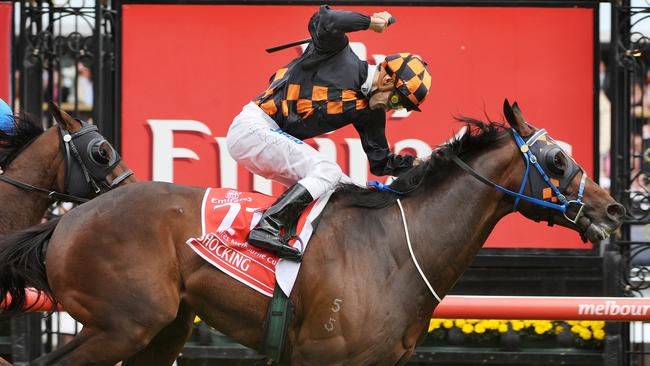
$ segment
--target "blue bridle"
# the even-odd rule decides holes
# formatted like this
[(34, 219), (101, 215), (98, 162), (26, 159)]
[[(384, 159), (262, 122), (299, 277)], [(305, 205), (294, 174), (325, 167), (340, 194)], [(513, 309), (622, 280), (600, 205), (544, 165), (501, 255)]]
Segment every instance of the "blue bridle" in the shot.
[[(493, 186), (498, 190), (511, 196), (516, 197), (512, 211), (516, 211), (518, 205), (521, 200), (562, 212), (566, 219), (575, 224), (582, 214), (584, 203), (582, 202), (587, 174), (580, 168), (582, 175), (576, 200), (569, 200), (561, 193), (559, 189), (551, 180), (530, 148), (542, 136), (547, 135), (547, 131), (543, 129), (536, 131), (526, 142), (516, 130), (511, 129), (514, 140), (523, 156), (526, 163), (526, 168), (519, 192), (513, 192), (499, 185), (493, 183)], [(558, 204), (534, 197), (528, 196), (523, 194), (529, 175), (531, 164), (534, 166), (548, 186), (549, 186), (562, 204)], [(574, 218), (567, 217), (567, 211), (572, 204), (576, 204), (580, 206)]]
[[(561, 212), (568, 221), (575, 224), (581, 216), (584, 207), (583, 198), (587, 174), (579, 167), (582, 176), (576, 200), (569, 200), (561, 193), (559, 188), (553, 183), (535, 155), (529, 148), (543, 136), (548, 135), (545, 129), (538, 130), (526, 141), (517, 131), (511, 129), (512, 135), (516, 144), (523, 157), (526, 164), (526, 168), (519, 191), (515, 192), (497, 184), (482, 176), (472, 168), (455, 155), (450, 156), (451, 160), (482, 182), (510, 196), (515, 197), (515, 202), (513, 206), (513, 211), (516, 211), (520, 201), (525, 201)], [(538, 171), (544, 181), (551, 189), (561, 203), (559, 204), (547, 201), (534, 197), (528, 196), (523, 193), (529, 178), (531, 165)], [(377, 181), (368, 182), (368, 186), (400, 195), (405, 193), (399, 192)], [(567, 214), (568, 210), (571, 205), (579, 205), (578, 210), (574, 217), (570, 218)]]

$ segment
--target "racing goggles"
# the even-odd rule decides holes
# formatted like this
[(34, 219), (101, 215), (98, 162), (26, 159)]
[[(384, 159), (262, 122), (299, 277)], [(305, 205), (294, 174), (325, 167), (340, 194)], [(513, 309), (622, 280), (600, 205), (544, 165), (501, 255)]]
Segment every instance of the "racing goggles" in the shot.
[(405, 104), (397, 91), (398, 90), (394, 90), (388, 99), (388, 107), (395, 110), (402, 109), (406, 108)]

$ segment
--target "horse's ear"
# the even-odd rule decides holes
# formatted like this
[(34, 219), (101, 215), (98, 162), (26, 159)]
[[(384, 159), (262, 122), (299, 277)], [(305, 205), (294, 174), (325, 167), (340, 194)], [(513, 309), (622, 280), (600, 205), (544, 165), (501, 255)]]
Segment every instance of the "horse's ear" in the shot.
[(57, 122), (57, 123), (61, 125), (64, 129), (69, 131), (74, 129), (79, 124), (76, 120), (67, 113), (59, 108), (54, 102), (50, 101), (49, 103), (49, 109), (51, 113)]
[(518, 132), (521, 136), (527, 136), (533, 133), (533, 129), (527, 124), (525, 119), (516, 101), (512, 106), (511, 106), (508, 100), (504, 98), (503, 112), (509, 125)]

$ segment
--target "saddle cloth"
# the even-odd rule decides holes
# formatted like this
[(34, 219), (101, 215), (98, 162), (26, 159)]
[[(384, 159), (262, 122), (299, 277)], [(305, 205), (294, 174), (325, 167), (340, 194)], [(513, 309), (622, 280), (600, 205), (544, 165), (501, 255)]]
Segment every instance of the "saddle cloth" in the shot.
[[(186, 243), (200, 256), (217, 268), (238, 281), (269, 297), (273, 296), (276, 278), (279, 285), (285, 294), (289, 296), (300, 268), (300, 263), (279, 258), (271, 253), (248, 244), (246, 240), (249, 232), (259, 221), (264, 210), (272, 205), (277, 198), (259, 193), (245, 192), (227, 188), (207, 188), (203, 198), (201, 210), (202, 232), (201, 237), (188, 239)], [(310, 237), (315, 229), (315, 222), (325, 206), (332, 192), (324, 195), (314, 202), (304, 211), (297, 224), (296, 233), (300, 240), (291, 240), (291, 246), (297, 246), (304, 252)]]

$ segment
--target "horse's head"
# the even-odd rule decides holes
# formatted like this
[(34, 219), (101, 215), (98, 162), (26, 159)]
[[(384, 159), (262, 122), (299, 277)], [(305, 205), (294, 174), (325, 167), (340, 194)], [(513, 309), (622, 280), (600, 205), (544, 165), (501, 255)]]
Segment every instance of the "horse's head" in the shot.
[(537, 129), (529, 125), (524, 118), (517, 104), (510, 105), (506, 99), (504, 105), (504, 114), (513, 131), (513, 135), (518, 146), (519, 155), (523, 154), (527, 172), (516, 186), (517, 192), (523, 185), (525, 194), (537, 200), (518, 200), (516, 209), (525, 216), (536, 221), (544, 221), (573, 229), (580, 233), (583, 240), (588, 239), (594, 243), (606, 238), (620, 226), (625, 212), (624, 207), (618, 203), (603, 189), (586, 175), (585, 171), (542, 129)]
[(80, 120), (73, 118), (54, 103), (50, 103), (50, 110), (58, 124), (58, 132), (61, 150), (64, 158), (63, 168), (56, 180), (60, 190), (68, 194), (80, 197), (92, 197), (123, 184), (131, 183), (136, 181), (132, 171), (128, 168), (112, 145), (99, 133), (97, 127)]

